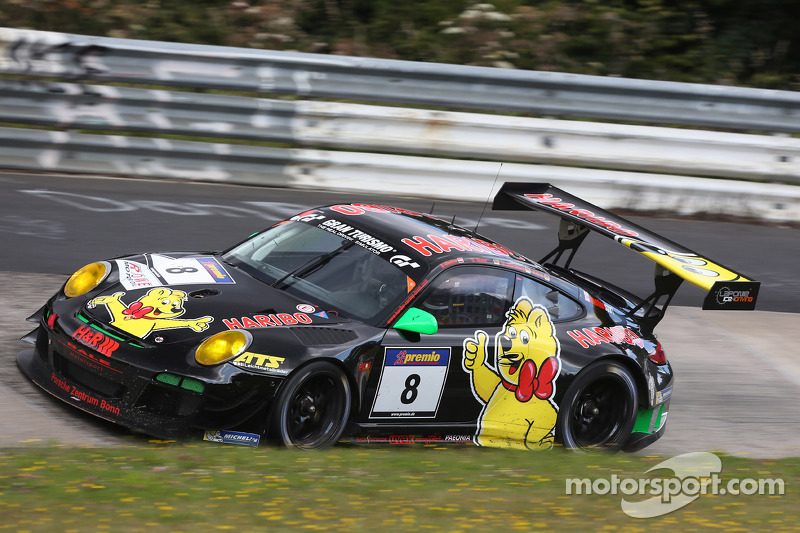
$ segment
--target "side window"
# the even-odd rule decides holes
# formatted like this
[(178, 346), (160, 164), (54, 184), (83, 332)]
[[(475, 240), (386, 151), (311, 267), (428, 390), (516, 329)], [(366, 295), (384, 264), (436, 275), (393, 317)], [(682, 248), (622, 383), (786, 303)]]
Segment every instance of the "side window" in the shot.
[(469, 327), (501, 325), (505, 318), (505, 313), (511, 305), (510, 298), (513, 287), (514, 275), (507, 271), (493, 268), (465, 266), (452, 268), (442, 273), (436, 278), (418, 306), (434, 315), (441, 327)]
[(580, 305), (570, 298), (557, 290), (551, 287), (526, 277), (517, 275), (515, 288), (514, 301), (521, 297), (525, 297), (531, 300), (532, 303), (541, 305), (546, 308), (554, 321), (562, 321), (577, 317), (582, 311)]

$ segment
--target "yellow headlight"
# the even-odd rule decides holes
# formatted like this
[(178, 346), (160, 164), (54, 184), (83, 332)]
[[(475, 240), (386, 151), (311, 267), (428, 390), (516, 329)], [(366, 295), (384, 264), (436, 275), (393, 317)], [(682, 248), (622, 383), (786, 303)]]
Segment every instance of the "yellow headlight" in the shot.
[(252, 336), (249, 332), (240, 330), (234, 330), (232, 331), (220, 332), (204, 340), (196, 350), (195, 357), (197, 363), (206, 366), (211, 366), (223, 363), (243, 353), (249, 346), (252, 340)]
[(66, 283), (64, 288), (64, 292), (67, 297), (76, 297), (84, 294), (90, 291), (99, 285), (111, 271), (111, 267), (109, 263), (104, 261), (100, 261), (86, 265), (73, 273)]

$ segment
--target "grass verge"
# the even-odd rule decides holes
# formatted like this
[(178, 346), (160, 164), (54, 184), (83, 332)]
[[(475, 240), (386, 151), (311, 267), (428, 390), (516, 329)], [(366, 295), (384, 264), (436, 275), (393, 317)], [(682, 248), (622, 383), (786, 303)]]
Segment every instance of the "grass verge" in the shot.
[[(685, 530), (709, 527), (733, 532), (757, 529), (796, 530), (800, 515), (793, 489), (800, 483), (800, 459), (760, 460), (723, 456), (722, 482), (734, 478), (783, 478), (786, 487), (784, 496), (702, 496), (686, 507), (656, 519), (632, 519), (620, 511), (621, 496), (568, 496), (565, 492), (565, 478), (649, 477), (644, 472), (661, 461), (662, 457), (633, 455), (577, 454), (558, 450), (540, 453), (466, 448), (372, 448), (340, 447), (320, 452), (299, 452), (270, 448), (255, 449), (201, 444), (138, 447), (96, 448), (35, 447), (0, 450), (0, 529), (39, 531), (57, 529), (62, 532), (96, 530), (133, 531), (213, 529), (252, 530), (444, 530), (448, 531), (574, 529), (645, 531), (670, 527)], [(639, 501), (645, 496), (627, 497)]]

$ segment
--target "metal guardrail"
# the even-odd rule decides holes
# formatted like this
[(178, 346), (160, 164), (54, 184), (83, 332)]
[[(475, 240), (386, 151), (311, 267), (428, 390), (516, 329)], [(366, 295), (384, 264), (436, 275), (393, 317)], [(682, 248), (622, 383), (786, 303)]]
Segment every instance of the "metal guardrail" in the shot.
[[(484, 201), (491, 193), (498, 163), (354, 152), (275, 148), (73, 133), (0, 127), (0, 159), (3, 167), (20, 170), (210, 181), (305, 189), (351, 191), (356, 194), (365, 191), (436, 198)], [(664, 210), (684, 214), (700, 212), (755, 217), (770, 220), (800, 221), (800, 187), (631, 172), (510, 163), (502, 166), (502, 179), (506, 181), (551, 181), (604, 207), (634, 210)]]
[(680, 129), (410, 109), (327, 102), (294, 101), (63, 83), (0, 81), (0, 116), (4, 121), (69, 128), (144, 132), (265, 141), (277, 141), (297, 146), (329, 147), (343, 149), (552, 164), (585, 167), (759, 180), (800, 181), (800, 139)]
[(118, 39), (0, 28), (0, 72), (30, 76), (51, 76), (89, 81), (98, 80), (246, 91), (264, 93), (442, 106), (453, 108), (500, 110), (557, 116), (592, 117), (625, 121), (691, 125), (777, 132), (800, 132), (800, 94), (794, 92), (556, 73), (376, 59)]

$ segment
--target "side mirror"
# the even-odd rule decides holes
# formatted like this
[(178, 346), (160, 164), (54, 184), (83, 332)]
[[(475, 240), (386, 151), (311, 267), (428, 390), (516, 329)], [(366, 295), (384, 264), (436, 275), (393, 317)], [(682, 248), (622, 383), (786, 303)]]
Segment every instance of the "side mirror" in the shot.
[(419, 308), (411, 307), (404, 312), (392, 327), (396, 329), (422, 334), (432, 335), (438, 332), (438, 324), (436, 318), (430, 313)]

